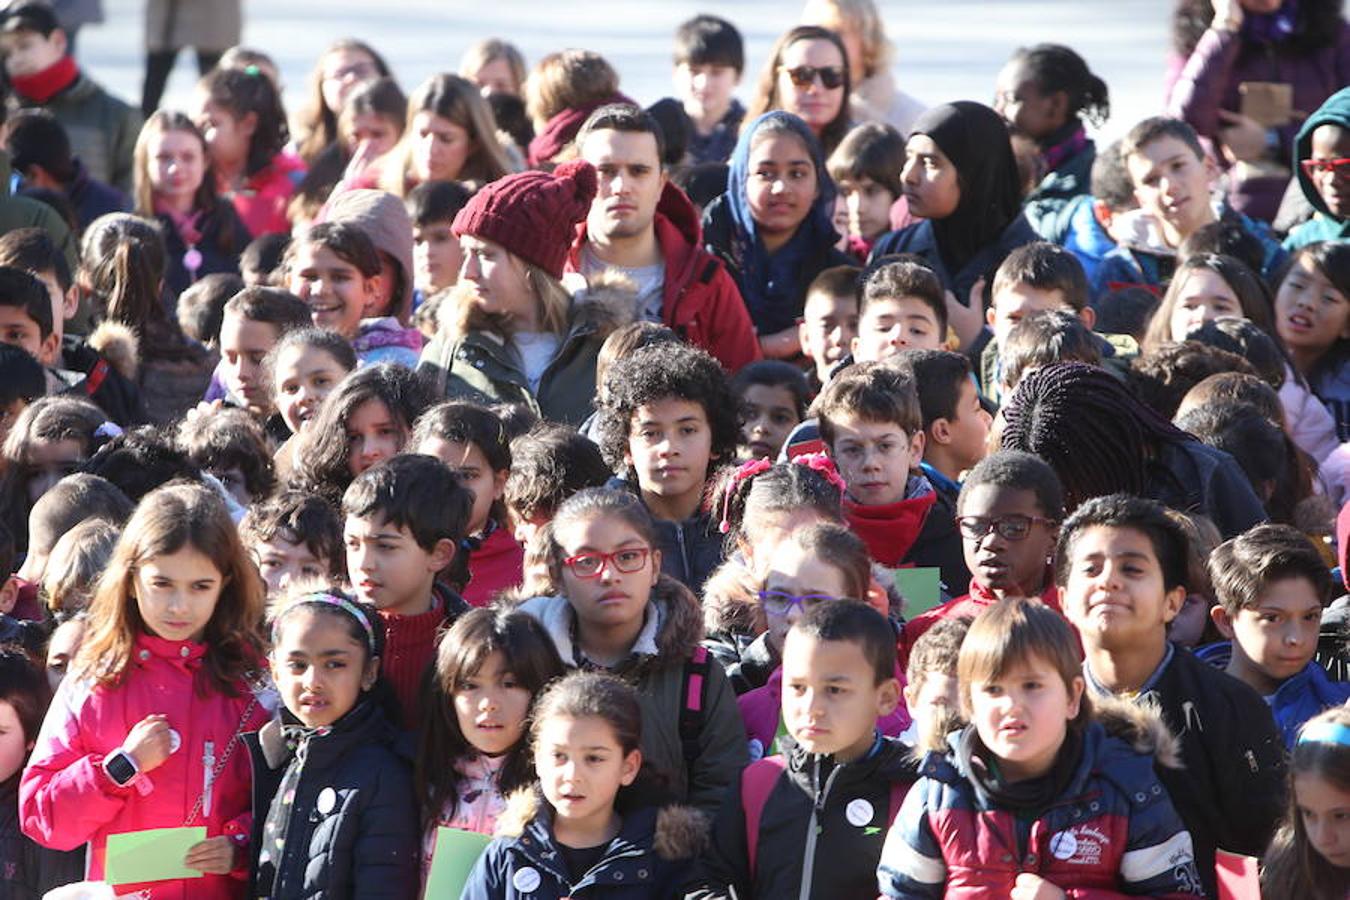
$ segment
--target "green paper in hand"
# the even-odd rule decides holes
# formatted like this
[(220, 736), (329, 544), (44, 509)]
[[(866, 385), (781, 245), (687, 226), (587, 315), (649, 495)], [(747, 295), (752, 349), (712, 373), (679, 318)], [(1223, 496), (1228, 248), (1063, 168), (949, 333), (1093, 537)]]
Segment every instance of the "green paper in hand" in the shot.
[(429, 900), (460, 897), (467, 879), (479, 857), (491, 841), (491, 836), (443, 826), (438, 828), (432, 864), (424, 896)]
[(892, 573), (896, 587), (905, 599), (904, 612), (906, 618), (910, 619), (938, 605), (941, 601), (941, 588), (940, 569), (936, 567), (893, 568)]
[(184, 866), (184, 860), (190, 848), (206, 839), (206, 826), (152, 829), (108, 835), (106, 844), (105, 881), (114, 885), (170, 880), (202, 878), (203, 872)]

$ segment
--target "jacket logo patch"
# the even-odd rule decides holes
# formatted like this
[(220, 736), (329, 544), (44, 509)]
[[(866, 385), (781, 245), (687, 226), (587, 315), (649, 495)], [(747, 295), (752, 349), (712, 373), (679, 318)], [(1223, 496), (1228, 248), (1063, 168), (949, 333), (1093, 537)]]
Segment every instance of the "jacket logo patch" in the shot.
[(1090, 826), (1078, 826), (1058, 833), (1052, 836), (1049, 843), (1050, 852), (1057, 859), (1074, 865), (1097, 866), (1101, 864), (1105, 856), (1105, 849), (1110, 843), (1109, 837), (1097, 829)]

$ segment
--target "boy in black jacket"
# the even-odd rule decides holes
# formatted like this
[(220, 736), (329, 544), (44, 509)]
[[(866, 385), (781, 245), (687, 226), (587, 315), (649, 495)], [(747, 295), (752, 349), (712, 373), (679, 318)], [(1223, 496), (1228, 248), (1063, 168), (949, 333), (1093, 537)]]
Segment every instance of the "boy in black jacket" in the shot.
[(862, 602), (834, 599), (814, 605), (788, 632), (783, 651), (783, 721), (788, 732), (786, 757), (771, 757), (751, 764), (733, 785), (716, 819), (711, 844), (686, 895), (687, 900), (805, 897), (870, 900), (877, 896), (876, 869), (888, 827), (917, 772), (904, 744), (878, 734), (876, 720), (893, 712), (901, 699), (895, 672), (895, 634), (883, 616)]
[(1058, 576), (1064, 612), (1079, 632), (1085, 653), (1084, 674), (1090, 692), (1156, 704), (1168, 728), (1180, 738), (1183, 769), (1158, 768), (1158, 774), (1192, 836), (1196, 862), (1208, 896), (1217, 896), (1214, 862), (1216, 848), (1251, 856), (1262, 855), (1285, 809), (1283, 743), (1267, 704), (1252, 688), (1194, 658), (1189, 652), (1166, 641), (1166, 628), (1186, 600), (1187, 537), (1155, 501), (1117, 494), (1087, 500), (1063, 523), (1058, 550)]

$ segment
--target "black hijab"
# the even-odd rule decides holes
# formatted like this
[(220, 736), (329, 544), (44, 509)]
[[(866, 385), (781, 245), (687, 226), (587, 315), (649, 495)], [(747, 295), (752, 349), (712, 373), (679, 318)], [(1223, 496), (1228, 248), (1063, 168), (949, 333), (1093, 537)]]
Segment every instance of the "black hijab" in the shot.
[(929, 136), (955, 167), (959, 177), (961, 196), (956, 210), (945, 219), (931, 220), (942, 261), (954, 275), (982, 248), (995, 242), (1021, 211), (1021, 182), (1005, 121), (992, 109), (974, 101), (960, 101), (931, 108), (917, 120), (911, 133)]

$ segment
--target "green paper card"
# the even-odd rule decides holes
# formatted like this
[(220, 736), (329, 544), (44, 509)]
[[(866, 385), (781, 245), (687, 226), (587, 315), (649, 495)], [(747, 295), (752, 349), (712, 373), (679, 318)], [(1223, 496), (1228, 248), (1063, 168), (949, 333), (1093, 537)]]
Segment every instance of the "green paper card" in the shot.
[(475, 863), (491, 841), (491, 836), (443, 826), (438, 828), (432, 863), (424, 896), (429, 900), (439, 900), (443, 898), (459, 898)]
[(895, 586), (905, 599), (904, 612), (906, 618), (910, 619), (937, 606), (941, 601), (941, 586), (940, 569), (936, 567), (910, 567), (893, 569), (892, 573)]
[(108, 835), (106, 844), (105, 881), (114, 885), (170, 880), (201, 878), (203, 873), (185, 866), (183, 862), (189, 849), (206, 838), (206, 826), (152, 829)]

